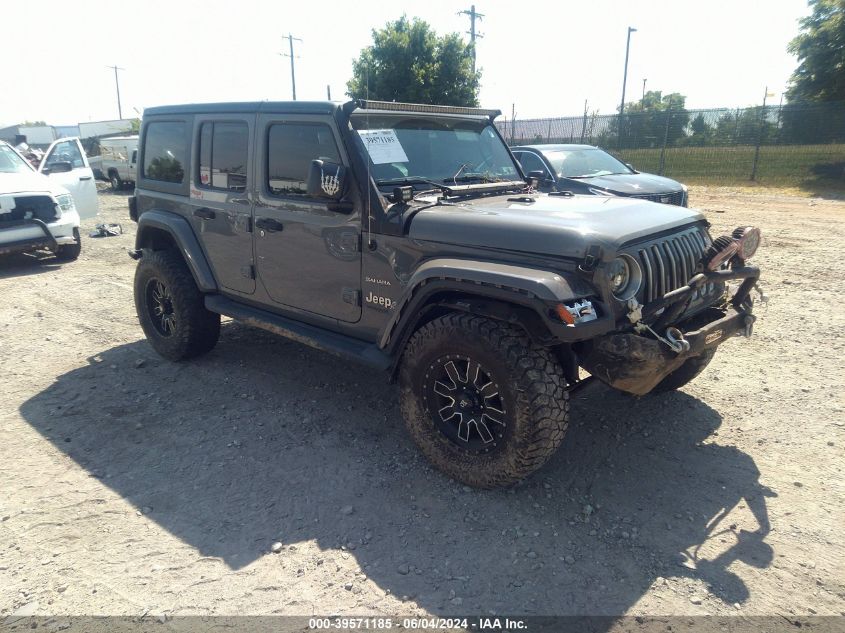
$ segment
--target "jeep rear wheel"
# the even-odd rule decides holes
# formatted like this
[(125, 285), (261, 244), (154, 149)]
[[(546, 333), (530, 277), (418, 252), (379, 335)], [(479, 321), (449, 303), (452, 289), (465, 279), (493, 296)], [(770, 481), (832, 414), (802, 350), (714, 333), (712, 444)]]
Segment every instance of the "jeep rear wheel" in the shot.
[(558, 362), (547, 349), (534, 345), (523, 331), (514, 326), (473, 315), (453, 313), (443, 316), (425, 325), (413, 335), (404, 353), (400, 370), (401, 406), (408, 430), (418, 447), (436, 467), (454, 479), (473, 487), (490, 488), (514, 484), (542, 466), (559, 447), (568, 425), (569, 404), (563, 372)]
[(112, 191), (122, 191), (124, 184), (116, 172), (112, 172), (109, 179)]
[(178, 361), (198, 356), (211, 350), (219, 338), (220, 316), (207, 310), (203, 298), (181, 255), (173, 251), (145, 251), (136, 270), (134, 289), (136, 309), (141, 326), (152, 347), (161, 355), (169, 360)]

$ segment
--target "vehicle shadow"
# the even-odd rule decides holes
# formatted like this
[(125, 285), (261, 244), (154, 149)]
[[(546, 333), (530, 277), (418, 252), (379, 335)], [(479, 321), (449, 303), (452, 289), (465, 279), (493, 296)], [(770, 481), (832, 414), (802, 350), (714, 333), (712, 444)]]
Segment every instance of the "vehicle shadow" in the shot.
[(53, 253), (46, 251), (39, 251), (34, 253), (17, 253), (0, 257), (0, 279), (12, 278), (55, 271), (61, 268), (63, 263), (58, 260)]
[[(267, 554), (273, 540), (287, 545), (314, 540), (324, 551), (344, 548), (383, 591), (411, 598), (431, 613), (582, 614), (621, 614), (664, 578), (678, 576), (700, 579), (714, 596), (730, 604), (746, 601), (750, 594), (733, 561), (764, 569), (772, 562), (765, 497), (774, 494), (762, 485), (753, 458), (736, 448), (717, 443), (721, 416), (707, 405), (681, 392), (636, 400), (597, 384), (578, 393), (573, 402), (573, 423), (558, 455), (543, 469), (510, 491), (476, 491), (460, 486), (431, 469), (406, 437), (396, 403), (397, 388), (385, 384), (384, 376), (285, 340), (230, 322), (214, 352), (191, 363), (172, 364), (159, 359), (144, 340), (104, 350), (84, 366), (69, 372), (19, 407), (26, 421), (61, 451), (202, 556), (218, 557), (237, 570)], [(755, 531), (740, 531), (726, 518), (730, 511), (747, 507), (760, 527)]]

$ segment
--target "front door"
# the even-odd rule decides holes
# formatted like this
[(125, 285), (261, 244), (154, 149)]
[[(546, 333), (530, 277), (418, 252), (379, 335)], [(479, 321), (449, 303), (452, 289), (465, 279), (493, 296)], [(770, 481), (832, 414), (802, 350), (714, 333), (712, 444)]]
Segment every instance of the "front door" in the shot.
[[(39, 167), (39, 171), (66, 188), (72, 196), (78, 213), (82, 220), (96, 216), (98, 212), (98, 199), (96, 185), (86, 154), (77, 138), (63, 138), (54, 142), (48, 149)], [(71, 163), (71, 170), (52, 173), (51, 166), (63, 162)]]
[(260, 180), (257, 184), (258, 196), (255, 211), (255, 250), (258, 278), (271, 299), (278, 304), (347, 322), (355, 322), (360, 318), (361, 260), (360, 244), (361, 222), (361, 203), (354, 191), (349, 192), (350, 208), (343, 212), (330, 209), (329, 202), (306, 196), (306, 179), (312, 160), (321, 159), (349, 165), (330, 118), (268, 114), (259, 116), (257, 136), (266, 147), (260, 154)]
[(255, 115), (231, 116), (197, 117), (194, 132), (194, 170), (191, 174), (190, 196), (191, 204), (191, 221), (219, 284), (225, 289), (251, 295), (255, 289), (255, 270), (252, 249), (252, 206), (250, 195), (252, 172), (249, 157), (253, 155), (252, 138)]

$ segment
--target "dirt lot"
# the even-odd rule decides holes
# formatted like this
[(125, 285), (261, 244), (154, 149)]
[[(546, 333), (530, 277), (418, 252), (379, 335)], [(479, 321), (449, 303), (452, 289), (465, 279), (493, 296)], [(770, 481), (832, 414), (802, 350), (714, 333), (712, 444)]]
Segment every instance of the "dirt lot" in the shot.
[(845, 200), (800, 197), (769, 190), (697, 188), (691, 197), (721, 233), (743, 222), (761, 225), (767, 240), (758, 258), (770, 300), (750, 341), (729, 340), (705, 374), (681, 392), (633, 400), (596, 383), (578, 394), (573, 403), (573, 424), (556, 458), (527, 481), (509, 491), (481, 492), (459, 486), (431, 469), (407, 439), (398, 411), (396, 389), (375, 373), (270, 335), (227, 322), (218, 348), (198, 361), (177, 365), (160, 360), (142, 338), (132, 303), (133, 262), (124, 253), (133, 244), (134, 225), (126, 219), (126, 195), (101, 195), (101, 219), (123, 223), (126, 235), (85, 241), (81, 260), (65, 265), (19, 257), (0, 263), (0, 356), (3, 372), (0, 436), (0, 617), (19, 611), (43, 614), (490, 614), (845, 614), (845, 482), (843, 478), (845, 343)]

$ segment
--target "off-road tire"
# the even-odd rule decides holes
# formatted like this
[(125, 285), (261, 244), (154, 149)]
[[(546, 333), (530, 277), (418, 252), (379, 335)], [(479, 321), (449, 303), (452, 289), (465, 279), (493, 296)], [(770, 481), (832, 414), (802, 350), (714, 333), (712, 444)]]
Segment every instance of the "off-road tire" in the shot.
[[(150, 251), (145, 250), (136, 270), (134, 285), (134, 294), (136, 309), (141, 326), (152, 347), (164, 358), (174, 361), (186, 360), (207, 353), (216, 345), (220, 330), (220, 315), (206, 310), (202, 295), (181, 255), (174, 250)], [(156, 302), (154, 297), (158, 282), (162, 284), (167, 295), (169, 329), (163, 325), (164, 319), (155, 315)]]
[[(423, 454), (440, 470), (460, 482), (477, 488), (494, 488), (514, 484), (542, 466), (555, 452), (563, 440), (569, 421), (569, 395), (561, 366), (548, 349), (536, 346), (519, 327), (486, 318), (462, 313), (450, 313), (428, 323), (413, 334), (404, 351), (399, 374), (401, 408), (409, 433)], [(495, 447), (487, 452), (465, 450), (439, 428), (437, 404), (429, 398), (431, 375), (446, 359), (461, 359), (478, 363), (502, 393), (500, 405), (504, 411), (504, 427), (490, 424), (501, 431)], [(469, 378), (469, 364), (465, 375)]]
[(109, 180), (111, 187), (112, 191), (119, 191), (123, 190), (124, 186), (124, 182), (120, 178), (117, 173), (113, 173), (109, 174)]
[(653, 388), (652, 393), (661, 393), (679, 389), (687, 384), (698, 376), (709, 364), (715, 354), (716, 349), (710, 349), (697, 356), (688, 359), (677, 369), (668, 375), (659, 383)]
[(55, 256), (58, 261), (66, 262), (75, 261), (80, 256), (81, 250), (81, 237), (78, 228), (73, 228), (73, 235), (75, 242), (71, 244), (60, 245), (56, 251)]

